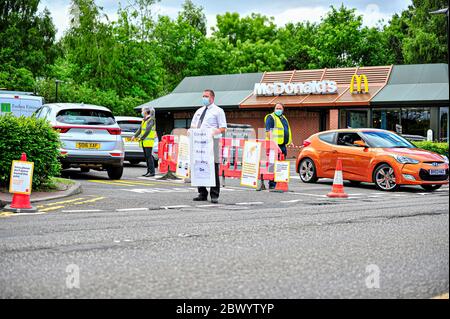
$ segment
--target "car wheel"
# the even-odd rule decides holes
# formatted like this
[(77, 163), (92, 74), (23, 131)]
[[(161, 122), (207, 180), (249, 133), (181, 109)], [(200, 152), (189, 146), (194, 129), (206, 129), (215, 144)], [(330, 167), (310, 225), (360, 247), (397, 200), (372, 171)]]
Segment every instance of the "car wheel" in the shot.
[(396, 179), (394, 170), (390, 165), (386, 164), (382, 164), (376, 168), (373, 174), (373, 179), (376, 186), (379, 190), (386, 191), (394, 191), (398, 189), (399, 187), (396, 182)]
[(123, 166), (119, 166), (121, 167), (108, 167), (107, 169), (108, 177), (111, 179), (119, 179), (122, 177), (123, 173)]
[(81, 168), (81, 172), (84, 173), (89, 173), (90, 171), (90, 169), (88, 168)]
[(422, 188), (427, 191), (433, 191), (438, 189), (441, 188), (442, 185), (438, 184), (433, 185), (427, 184), (423, 184), (425, 185), (421, 185)]
[(300, 163), (299, 167), (299, 171), (300, 179), (305, 183), (314, 183), (318, 180), (317, 176), (316, 169), (314, 162), (310, 159), (308, 158), (304, 158)]
[(128, 162), (132, 165), (137, 165), (142, 161), (135, 160), (133, 160)]

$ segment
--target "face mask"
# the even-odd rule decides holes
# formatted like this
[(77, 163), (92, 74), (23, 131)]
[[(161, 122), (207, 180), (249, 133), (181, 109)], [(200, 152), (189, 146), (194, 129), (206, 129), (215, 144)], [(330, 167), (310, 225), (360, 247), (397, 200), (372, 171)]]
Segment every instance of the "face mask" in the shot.
[(146, 113), (142, 112), (141, 114), (144, 119), (146, 117)]
[(281, 116), (283, 114), (283, 110), (275, 110), (275, 114), (278, 116)]
[(206, 106), (210, 105), (210, 102), (208, 97), (203, 97), (202, 99), (202, 103), (205, 107)]

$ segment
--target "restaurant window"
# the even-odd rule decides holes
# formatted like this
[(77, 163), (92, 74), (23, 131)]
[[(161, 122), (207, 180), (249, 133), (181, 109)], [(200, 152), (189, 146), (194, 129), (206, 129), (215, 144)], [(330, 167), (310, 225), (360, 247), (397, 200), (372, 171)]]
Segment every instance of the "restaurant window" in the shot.
[(396, 132), (397, 127), (400, 123), (401, 112), (400, 109), (373, 109), (372, 114), (372, 127), (375, 128), (387, 130)]
[(186, 129), (190, 128), (191, 123), (191, 119), (175, 119), (174, 122), (174, 129), (179, 128), (186, 128)]
[(427, 137), (427, 132), (430, 128), (430, 121), (431, 115), (430, 108), (403, 108), (401, 114), (401, 120), (402, 132), (403, 134), (412, 135), (425, 138)]
[(439, 141), (443, 142), (447, 142), (448, 140), (448, 124), (449, 108), (447, 107), (441, 107), (440, 110), (440, 132)]
[(343, 128), (364, 128), (368, 127), (368, 110), (341, 110), (340, 123), (340, 127)]

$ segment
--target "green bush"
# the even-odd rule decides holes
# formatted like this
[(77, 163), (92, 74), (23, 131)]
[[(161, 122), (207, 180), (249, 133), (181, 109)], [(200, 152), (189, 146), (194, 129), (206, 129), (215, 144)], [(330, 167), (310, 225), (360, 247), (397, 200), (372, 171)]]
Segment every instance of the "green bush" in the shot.
[(420, 142), (416, 141), (412, 143), (417, 147), (421, 149), (427, 150), (443, 155), (448, 156), (449, 152), (449, 147), (448, 143), (442, 143), (426, 141)]
[(59, 175), (61, 167), (58, 157), (60, 144), (58, 133), (44, 120), (27, 117), (16, 117), (9, 114), (0, 116), (0, 186), (8, 187), (9, 183), (11, 166), (13, 160), (20, 160), (22, 152), (26, 153), (28, 161), (34, 162), (33, 187), (35, 189), (49, 182), (50, 178)]

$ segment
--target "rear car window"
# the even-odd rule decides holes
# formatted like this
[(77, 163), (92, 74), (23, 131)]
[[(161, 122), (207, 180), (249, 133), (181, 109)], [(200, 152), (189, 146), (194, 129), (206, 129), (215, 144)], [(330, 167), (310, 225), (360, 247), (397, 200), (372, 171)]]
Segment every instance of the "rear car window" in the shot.
[(102, 110), (88, 109), (68, 109), (66, 110), (61, 110), (57, 115), (56, 120), (59, 122), (68, 124), (91, 125), (110, 125), (115, 123), (115, 120), (111, 112)]
[(319, 139), (325, 142), (332, 144), (334, 144), (335, 137), (335, 133), (333, 132), (331, 133), (327, 133), (321, 134), (319, 135)]
[(135, 132), (140, 128), (141, 122), (137, 121), (118, 121), (118, 124), (123, 132)]

